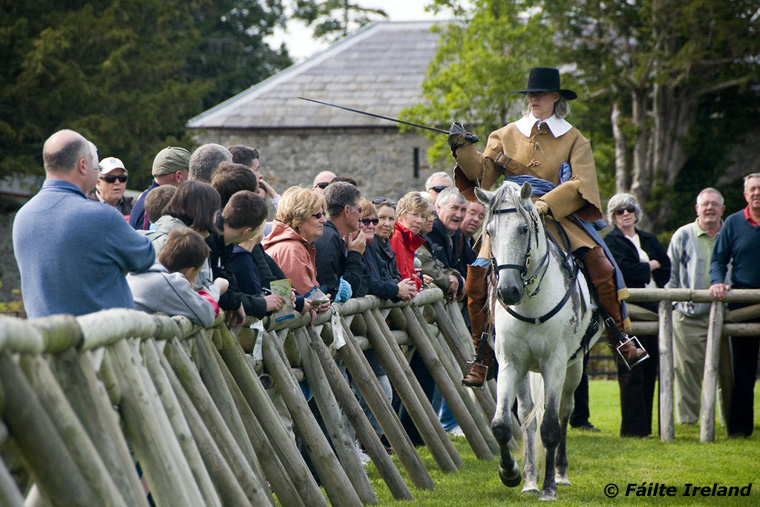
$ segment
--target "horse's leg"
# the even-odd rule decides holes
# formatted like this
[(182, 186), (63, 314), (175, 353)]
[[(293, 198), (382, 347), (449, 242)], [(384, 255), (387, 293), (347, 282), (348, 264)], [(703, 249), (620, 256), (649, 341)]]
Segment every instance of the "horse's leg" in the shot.
[(538, 473), (535, 460), (535, 445), (536, 417), (532, 413), (534, 409), (534, 401), (531, 395), (531, 379), (532, 375), (529, 373), (519, 387), (517, 392), (519, 418), (522, 423), (523, 435), (523, 446), (525, 458), (523, 472), (525, 480), (522, 493), (539, 493), (537, 482), (538, 478)]
[(580, 381), (583, 371), (583, 363), (581, 359), (570, 365), (567, 372), (560, 405), (560, 439), (556, 454), (556, 458), (555, 479), (557, 484), (566, 485), (570, 485), (567, 474), (568, 464), (566, 444), (567, 434), (567, 427), (569, 419), (574, 407), (574, 393)]
[(520, 468), (509, 451), (509, 442), (512, 436), (511, 419), (511, 408), (514, 402), (516, 385), (525, 375), (520, 376), (513, 366), (503, 361), (500, 364), (499, 378), (497, 384), (498, 399), (494, 418), (491, 425), (494, 436), (499, 444), (500, 451), (499, 475), (503, 484), (509, 487), (516, 487), (521, 481)]
[(559, 409), (561, 395), (565, 379), (567, 366), (563, 364), (558, 364), (542, 369), (545, 385), (545, 412), (541, 427), (541, 435), (546, 451), (546, 467), (542, 492), (541, 500), (553, 500), (556, 496), (555, 467), (556, 459), (556, 453), (560, 438)]

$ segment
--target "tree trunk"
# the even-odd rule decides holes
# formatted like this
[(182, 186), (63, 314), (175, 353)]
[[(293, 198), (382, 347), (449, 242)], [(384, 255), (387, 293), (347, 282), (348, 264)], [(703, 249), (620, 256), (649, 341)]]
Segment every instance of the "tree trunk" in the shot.
[(626, 140), (622, 126), (622, 115), (619, 100), (615, 100), (612, 105), (612, 109), (610, 119), (612, 127), (615, 153), (615, 188), (616, 192), (625, 192), (630, 184), (630, 169), (627, 162)]

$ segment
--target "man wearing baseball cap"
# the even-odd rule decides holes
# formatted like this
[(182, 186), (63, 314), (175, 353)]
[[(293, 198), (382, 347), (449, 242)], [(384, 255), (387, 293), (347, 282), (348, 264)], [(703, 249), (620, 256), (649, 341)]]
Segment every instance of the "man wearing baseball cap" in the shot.
[(128, 217), (134, 205), (132, 197), (125, 197), (126, 183), (128, 178), (128, 174), (124, 164), (120, 159), (113, 157), (107, 157), (100, 162), (99, 167), (98, 179), (96, 185), (96, 189), (89, 199), (106, 203), (118, 209), (123, 216)]
[(168, 147), (161, 150), (156, 156), (153, 162), (152, 173), (154, 179), (151, 185), (142, 193), (133, 207), (129, 222), (132, 227), (139, 230), (147, 230), (150, 225), (144, 206), (145, 199), (150, 191), (155, 188), (162, 185), (171, 185), (177, 187), (183, 182), (188, 179), (188, 170), (190, 158), (190, 152), (184, 148), (178, 147)]

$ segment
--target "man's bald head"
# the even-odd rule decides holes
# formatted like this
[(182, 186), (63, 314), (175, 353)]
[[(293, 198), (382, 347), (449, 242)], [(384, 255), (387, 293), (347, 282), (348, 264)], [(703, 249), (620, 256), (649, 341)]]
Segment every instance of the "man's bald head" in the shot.
[(45, 143), (43, 147), (43, 156), (44, 166), (47, 173), (52, 173), (63, 174), (72, 172), (79, 161), (84, 158), (87, 159), (93, 155), (95, 148), (91, 143), (80, 134), (72, 130), (61, 130), (52, 135)]

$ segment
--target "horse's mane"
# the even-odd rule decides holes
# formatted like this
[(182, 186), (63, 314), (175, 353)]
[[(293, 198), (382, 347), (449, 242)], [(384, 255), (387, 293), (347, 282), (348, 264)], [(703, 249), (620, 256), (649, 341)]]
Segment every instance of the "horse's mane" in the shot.
[(501, 209), (504, 203), (508, 203), (516, 208), (524, 220), (529, 221), (528, 209), (526, 209), (520, 197), (520, 191), (521, 187), (517, 184), (509, 181), (505, 181), (496, 191), (494, 197), (489, 204), (485, 221), (487, 223), (491, 218), (495, 210)]

